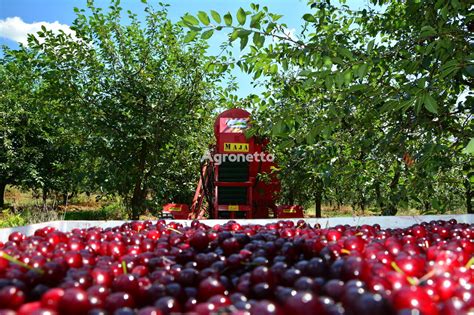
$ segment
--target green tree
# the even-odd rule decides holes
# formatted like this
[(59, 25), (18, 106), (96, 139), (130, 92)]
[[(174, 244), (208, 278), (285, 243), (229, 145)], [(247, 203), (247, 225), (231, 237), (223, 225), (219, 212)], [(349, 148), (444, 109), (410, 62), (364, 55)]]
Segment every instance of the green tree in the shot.
[[(287, 25), (277, 22), (281, 16), (269, 12), (267, 8), (252, 3), (250, 10), (240, 9), (233, 19), (230, 13), (212, 23), (186, 15), (181, 22), (189, 28), (188, 38), (195, 38), (201, 31), (203, 36), (222, 29), (230, 29), (228, 45), (239, 39), (241, 48), (250, 47), (241, 59), (236, 62), (243, 71), (253, 74), (255, 78), (266, 75), (266, 90), (255, 111), (262, 112), (261, 131), (272, 130), (281, 152), (290, 147), (297, 155), (285, 155), (292, 160), (283, 164), (294, 165), (295, 159), (304, 158), (302, 167), (297, 169), (298, 177), (318, 195), (333, 190), (343, 194), (351, 204), (363, 208), (370, 203), (376, 203), (384, 214), (395, 214), (399, 206), (406, 207), (414, 203), (436, 205), (439, 209), (440, 198), (429, 193), (429, 189), (442, 188), (447, 173), (457, 188), (464, 186), (466, 210), (472, 212), (472, 163), (466, 147), (474, 133), (472, 121), (473, 94), (468, 93), (474, 72), (471, 34), (474, 22), (467, 3), (455, 1), (383, 1), (371, 1), (372, 7), (354, 10), (343, 4), (334, 5), (329, 1), (309, 1), (310, 11), (302, 17), (302, 33), (292, 37), (286, 29)], [(453, 199), (462, 192), (457, 189), (448, 195)], [(437, 194), (447, 193), (445, 188)]]
[(146, 206), (146, 201), (150, 195), (156, 195), (157, 181), (163, 185), (169, 184), (159, 180), (159, 175), (173, 164), (170, 160), (190, 151), (174, 151), (177, 156), (171, 156), (165, 152), (169, 146), (180, 147), (181, 138), (189, 134), (199, 134), (199, 130), (208, 125), (218, 90), (217, 84), (222, 76), (221, 72), (210, 71), (205, 65), (213, 63), (214, 59), (205, 56), (207, 46), (203, 43), (185, 44), (182, 29), (169, 21), (165, 6), (156, 11), (147, 4), (145, 22), (141, 22), (133, 12), (123, 13), (118, 1), (113, 1), (107, 12), (95, 6), (93, 1), (88, 1), (88, 11), (76, 8), (77, 16), (71, 28), (76, 32), (74, 37), (63, 33), (55, 34), (45, 29), (38, 33), (41, 41), (31, 36), (27, 50), (34, 54), (33, 65), (41, 70), (41, 78), (45, 87), (42, 91), (44, 99), (49, 102), (58, 104), (61, 121), (69, 125), (70, 131), (76, 135), (75, 141), (87, 154), (90, 175), (97, 188), (107, 193), (116, 193), (122, 196), (131, 210), (131, 218), (136, 219)]

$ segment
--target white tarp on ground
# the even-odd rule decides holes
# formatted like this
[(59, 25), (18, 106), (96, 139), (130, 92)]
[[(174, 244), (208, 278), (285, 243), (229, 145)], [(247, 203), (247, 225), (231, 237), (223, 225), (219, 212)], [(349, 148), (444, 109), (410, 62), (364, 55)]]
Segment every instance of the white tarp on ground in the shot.
[[(345, 217), (323, 218), (318, 219), (314, 218), (305, 218), (304, 220), (312, 225), (319, 223), (323, 228), (334, 226), (341, 224), (357, 225), (370, 224), (378, 224), (383, 228), (404, 228), (424, 221), (427, 222), (434, 220), (448, 220), (453, 218), (460, 222), (474, 224), (474, 214), (465, 214), (463, 215), (438, 215), (416, 216), (384, 216), (354, 217)], [(49, 222), (41, 223), (11, 228), (0, 229), (0, 241), (4, 242), (8, 239), (8, 235), (14, 231), (18, 231), (26, 235), (32, 235), (35, 230), (48, 226), (52, 226), (61, 231), (69, 231), (75, 228), (88, 228), (96, 226), (104, 228), (118, 226), (128, 221), (51, 221)], [(264, 224), (281, 220), (281, 219), (237, 219), (236, 221), (241, 224)], [(223, 224), (229, 220), (203, 220), (202, 222), (210, 226), (217, 224)], [(167, 220), (181, 223), (188, 226), (192, 221), (188, 220)], [(298, 221), (300, 219), (282, 219), (286, 220)]]

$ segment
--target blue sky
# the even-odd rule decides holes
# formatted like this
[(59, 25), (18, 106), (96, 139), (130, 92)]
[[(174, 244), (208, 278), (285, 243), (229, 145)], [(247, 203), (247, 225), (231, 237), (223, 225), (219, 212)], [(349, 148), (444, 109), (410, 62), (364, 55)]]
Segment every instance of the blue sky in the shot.
[[(58, 29), (66, 29), (75, 18), (74, 7), (85, 7), (86, 0), (0, 0), (0, 45), (6, 45), (12, 48), (18, 47), (17, 42), (25, 39), (25, 33), (38, 30), (43, 23), (47, 28)], [(188, 12), (194, 14), (200, 10), (208, 12), (212, 9), (222, 13), (231, 12), (234, 16), (240, 6), (247, 10), (251, 2), (257, 3), (268, 6), (270, 12), (284, 15), (281, 21), (287, 24), (289, 30), (299, 30), (302, 15), (310, 11), (306, 0), (270, 0), (258, 1), (236, 0), (162, 0), (161, 2), (169, 4), (169, 18), (173, 21), (179, 21), (181, 16)], [(232, 73), (236, 76), (240, 88), (237, 94), (242, 97), (252, 93), (258, 93), (260, 89), (253, 89), (251, 77), (237, 70)], [(143, 5), (140, 0), (122, 0), (122, 8), (131, 10), (140, 15), (143, 11)], [(225, 39), (225, 33), (214, 36), (210, 42), (209, 54), (216, 54), (220, 51), (219, 46)], [(367, 5), (367, 0), (352, 0), (347, 3), (353, 8)], [(110, 0), (96, 0), (96, 6), (107, 7)], [(150, 3), (158, 5), (158, 1), (149, 0)]]

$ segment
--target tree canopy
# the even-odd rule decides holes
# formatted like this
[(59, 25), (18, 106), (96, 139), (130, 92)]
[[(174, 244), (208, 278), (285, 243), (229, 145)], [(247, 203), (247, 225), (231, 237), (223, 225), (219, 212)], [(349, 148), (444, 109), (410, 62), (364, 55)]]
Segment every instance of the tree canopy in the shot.
[[(107, 11), (95, 6), (90, 0), (87, 9), (76, 9), (77, 16), (71, 28), (76, 35), (56, 34), (46, 29), (29, 38), (28, 46), (15, 51), (5, 49), (2, 71), (2, 81), (12, 83), (4, 88), (13, 92), (4, 96), (0, 106), (13, 117), (5, 117), (6, 132), (2, 143), (7, 149), (10, 142), (15, 142), (3, 165), (8, 176), (1, 176), (7, 184), (18, 184), (17, 179), (31, 181), (33, 187), (69, 191), (83, 189), (121, 195), (130, 207), (132, 218), (136, 218), (146, 206), (146, 200), (154, 200), (160, 203), (174, 197), (188, 202), (192, 189), (188, 181), (197, 178), (198, 164), (191, 163), (198, 160), (200, 148), (206, 148), (212, 124), (211, 119), (221, 87), (218, 83), (224, 75), (221, 71), (207, 71), (206, 64), (215, 60), (205, 55), (207, 46), (204, 42), (185, 43), (182, 28), (168, 20), (166, 6), (156, 10), (147, 5), (145, 21), (140, 21), (135, 13), (122, 11), (118, 1), (113, 1)], [(39, 137), (29, 141), (26, 136)], [(24, 142), (15, 141), (14, 137), (20, 138)], [(37, 173), (31, 175), (30, 167)]]
[(302, 32), (294, 35), (287, 31), (287, 25), (277, 22), (282, 16), (270, 12), (267, 7), (252, 3), (249, 9), (239, 9), (235, 14), (227, 13), (222, 17), (216, 12), (198, 12), (197, 18), (190, 15), (183, 16), (182, 24), (189, 28), (188, 40), (208, 37), (216, 31), (229, 30), (228, 46), (238, 41), (245, 54), (234, 63), (257, 79), (264, 74), (266, 91), (261, 96), (252, 98), (260, 133), (271, 135), (285, 167), (282, 178), (292, 189), (290, 196), (300, 196), (304, 201), (314, 197), (315, 203), (320, 204), (323, 197), (330, 201), (345, 202), (363, 208), (374, 203), (386, 214), (395, 214), (398, 206), (411, 206), (428, 211), (434, 210), (441, 212), (464, 205), (472, 213), (472, 184), (474, 180), (472, 156), (474, 131), (472, 122), (473, 96), (471, 92), (474, 69), (472, 49), (474, 22), (467, 2), (423, 1), (369, 1), (373, 5), (355, 11), (343, 3), (334, 4), (329, 1), (308, 1), (308, 13), (302, 15)]
[[(474, 18), (466, 1), (420, 0), (399, 1), (371, 0), (366, 7), (354, 9), (341, 2), (308, 0), (308, 12), (301, 17), (301, 27), (294, 35), (282, 21), (282, 16), (257, 3), (233, 12), (201, 11), (186, 14), (179, 23), (172, 23), (167, 16), (167, 7), (146, 5), (144, 20), (132, 12), (123, 12), (118, 0), (112, 0), (109, 8), (103, 9), (88, 0), (86, 9), (76, 9), (76, 18), (71, 27), (73, 34), (55, 33), (45, 28), (29, 37), (28, 45), (16, 50), (4, 48), (0, 63), (0, 194), (3, 207), (3, 192), (7, 184), (42, 190), (44, 196), (50, 192), (69, 193), (79, 191), (91, 191), (122, 196), (135, 220), (146, 207), (159, 207), (167, 201), (189, 202), (199, 174), (199, 158), (212, 140), (213, 117), (225, 106), (243, 106), (252, 111), (254, 123), (249, 135), (269, 136), (281, 169), (282, 203), (316, 204), (316, 214), (321, 216), (321, 204), (347, 205), (364, 210), (370, 207), (392, 216), (401, 208), (415, 208), (427, 213), (463, 209), (472, 214), (474, 174), (473, 73)], [(263, 82), (264, 93), (239, 99), (232, 95), (235, 82), (226, 80), (228, 72), (235, 66)], [(242, 52), (238, 59), (230, 55), (209, 56), (208, 40), (218, 32), (228, 32), (228, 38), (223, 47), (232, 48), (235, 44)]]

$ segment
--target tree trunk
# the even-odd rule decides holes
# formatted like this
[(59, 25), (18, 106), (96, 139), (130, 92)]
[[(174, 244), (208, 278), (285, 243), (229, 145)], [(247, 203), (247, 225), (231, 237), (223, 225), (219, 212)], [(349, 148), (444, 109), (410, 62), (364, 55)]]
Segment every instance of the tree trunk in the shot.
[(381, 211), (384, 207), (384, 203), (381, 192), (380, 187), (380, 183), (378, 180), (375, 184), (375, 192), (377, 205)]
[(0, 210), (4, 208), (5, 204), (5, 195), (6, 187), (6, 183), (2, 182), (0, 184)]
[(427, 212), (431, 210), (431, 202), (429, 201), (424, 201), (424, 211)]
[(69, 198), (68, 193), (67, 191), (63, 193), (63, 206), (67, 207), (68, 203), (68, 196)]
[(315, 214), (316, 218), (321, 218), (321, 210), (322, 200), (323, 188), (322, 181), (319, 179), (317, 179), (316, 187), (315, 192), (314, 199), (315, 197)]
[(363, 214), (365, 213), (366, 205), (366, 199), (364, 195), (362, 194), (364, 193), (361, 193), (360, 206), (362, 213)]
[(465, 192), (466, 202), (466, 209), (468, 214), (474, 214), (474, 211), (472, 205), (472, 200), (474, 196), (474, 192), (472, 189), (470, 181), (468, 176), (464, 181)]
[(389, 186), (390, 192), (389, 203), (385, 209), (383, 210), (382, 214), (385, 215), (391, 216), (396, 215), (397, 211), (397, 202), (395, 199), (395, 191), (398, 185), (401, 174), (401, 170), (400, 163), (398, 160), (396, 163), (395, 172), (391, 182)]
[(145, 194), (146, 190), (143, 186), (143, 182), (145, 175), (144, 173), (145, 171), (147, 152), (147, 145), (144, 140), (141, 145), (141, 149), (140, 153), (139, 162), (137, 166), (138, 170), (133, 192), (133, 195), (131, 199), (131, 211), (132, 209), (131, 218), (133, 220), (139, 220), (139, 217), (144, 208)]
[(295, 197), (294, 190), (292, 189), (289, 190), (288, 200), (288, 204), (290, 205), (294, 205), (294, 195)]
[(43, 209), (44, 210), (46, 210), (47, 202), (47, 192), (48, 192), (46, 188), (43, 187), (42, 192)]
[(342, 193), (341, 195), (340, 191), (336, 185), (336, 190), (335, 188), (336, 194), (336, 200), (337, 210), (341, 210), (341, 208), (343, 204)]

